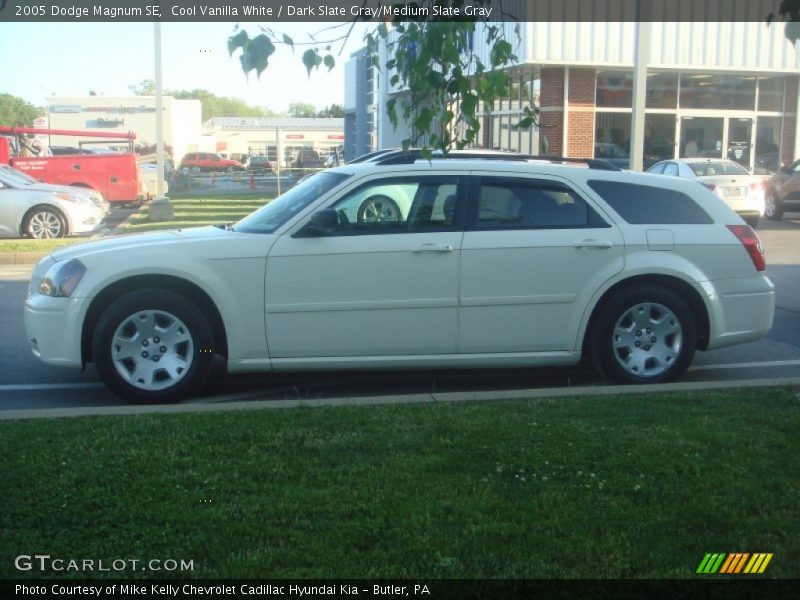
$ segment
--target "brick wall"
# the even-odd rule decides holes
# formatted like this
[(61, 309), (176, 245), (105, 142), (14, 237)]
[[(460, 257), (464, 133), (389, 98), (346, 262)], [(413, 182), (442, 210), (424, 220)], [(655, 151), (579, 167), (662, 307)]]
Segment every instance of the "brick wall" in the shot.
[(540, 106), (540, 140), (545, 136), (548, 143), (547, 153), (553, 155), (562, 155), (563, 126), (564, 116), (563, 108), (564, 96), (564, 68), (542, 68), (541, 73)]
[(571, 68), (569, 72), (568, 117), (568, 135), (566, 156), (573, 157), (593, 157), (593, 152), (595, 121), (595, 87), (596, 73), (595, 69), (585, 69)]

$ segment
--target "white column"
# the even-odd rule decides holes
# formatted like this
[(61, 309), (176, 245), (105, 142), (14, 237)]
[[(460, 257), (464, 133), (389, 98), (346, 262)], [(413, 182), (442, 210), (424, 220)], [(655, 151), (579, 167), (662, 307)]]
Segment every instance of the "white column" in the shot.
[(643, 171), (643, 153), (645, 126), (645, 107), (647, 76), (647, 65), (649, 57), (649, 49), (651, 30), (651, 25), (649, 21), (640, 21), (636, 23), (634, 59), (631, 132), (630, 155), (630, 169), (634, 171)]
[(161, 46), (161, 31), (160, 22), (154, 22), (155, 54), (155, 102), (156, 124), (156, 140), (157, 146), (156, 150), (157, 162), (157, 188), (156, 197), (164, 197), (165, 187), (164, 171), (165, 165), (163, 129), (162, 75)]
[[(800, 158), (800, 89), (798, 89), (797, 98), (797, 103), (795, 107), (795, 119), (796, 121), (795, 130), (794, 151), (789, 164)], [(798, 85), (800, 86), (800, 82)]]

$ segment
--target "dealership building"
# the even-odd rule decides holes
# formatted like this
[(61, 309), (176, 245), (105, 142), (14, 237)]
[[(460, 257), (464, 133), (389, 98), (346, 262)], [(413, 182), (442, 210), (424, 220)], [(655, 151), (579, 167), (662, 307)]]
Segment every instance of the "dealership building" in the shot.
[(301, 149), (313, 149), (324, 157), (340, 148), (344, 143), (345, 137), (343, 127), (345, 122), (340, 118), (319, 118), (217, 117), (204, 122), (204, 132), (214, 140), (214, 148), (200, 148), (200, 150), (213, 151), (238, 159), (250, 155), (265, 155), (274, 163), (279, 155), (283, 157), (283, 166), (287, 166)]
[[(800, 50), (784, 38), (783, 25), (748, 22), (649, 22), (644, 145), (645, 165), (661, 159), (696, 156), (732, 159), (759, 172), (775, 169), (781, 162), (789, 163), (800, 156), (799, 101)], [(515, 44), (516, 64), (508, 70), (510, 78), (509, 92), (491, 107), (478, 106), (483, 125), (478, 147), (577, 157), (627, 158), (630, 152), (632, 111), (635, 22), (537, 22), (521, 23), (519, 39), (514, 24), (505, 24), (505, 38)], [(388, 99), (408, 92), (388, 85), (389, 76), (379, 74), (359, 52), (348, 63), (345, 109), (345, 146), (351, 156), (381, 148), (399, 147), (408, 133), (401, 122), (396, 130), (381, 109)], [(540, 107), (540, 125), (521, 130), (515, 127), (523, 113), (523, 107), (532, 103)], [(474, 51), (489, 65), (489, 47), (480, 42), (486, 37), (480, 22), (474, 36)], [(381, 64), (387, 59), (384, 47)]]
[[(120, 133), (135, 132), (137, 144), (152, 145), (156, 144), (155, 96), (108, 97), (97, 95), (81, 97), (52, 97), (48, 99), (47, 116), (50, 129), (90, 130)], [(200, 100), (183, 100), (164, 95), (162, 99), (164, 142), (173, 148), (174, 157), (179, 160), (185, 153), (196, 149), (203, 142)], [(53, 146), (75, 146), (81, 142), (98, 142), (97, 138), (82, 138), (59, 136), (52, 136), (49, 144)]]

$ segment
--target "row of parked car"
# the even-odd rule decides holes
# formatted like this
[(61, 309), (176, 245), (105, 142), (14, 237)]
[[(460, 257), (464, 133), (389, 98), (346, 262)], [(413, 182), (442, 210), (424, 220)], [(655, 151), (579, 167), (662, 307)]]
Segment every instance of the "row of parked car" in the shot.
[[(184, 155), (179, 167), (202, 172), (224, 172), (231, 173), (239, 171), (273, 171), (273, 165), (266, 155), (256, 155), (248, 157), (243, 163), (238, 161), (222, 157), (218, 154), (206, 152), (194, 152)], [(323, 159), (317, 151), (312, 149), (300, 149), (290, 163), (290, 168), (301, 169), (319, 169), (333, 166), (329, 160)]]

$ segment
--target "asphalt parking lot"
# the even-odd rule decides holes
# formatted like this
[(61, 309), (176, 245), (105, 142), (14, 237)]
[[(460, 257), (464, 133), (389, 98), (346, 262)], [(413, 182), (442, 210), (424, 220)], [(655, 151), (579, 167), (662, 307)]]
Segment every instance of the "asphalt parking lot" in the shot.
[[(587, 386), (602, 384), (595, 374), (577, 369), (527, 369), (296, 374), (240, 376), (225, 376), (221, 367), (193, 402), (207, 403), (230, 402), (243, 399), (313, 399), (345, 396), (358, 397), (444, 392), (539, 389), (552, 387)], [(702, 382), (800, 377), (800, 213), (789, 213), (782, 222), (763, 221), (758, 230), (766, 249), (769, 275), (776, 285), (777, 304), (774, 328), (766, 338), (753, 343), (697, 354), (692, 367), (683, 380)], [(40, 408), (111, 406), (124, 404), (103, 387), (91, 365), (83, 372), (44, 365), (32, 355), (26, 341), (21, 317), (31, 266), (20, 265), (0, 267), (0, 340), (0, 410)]]

